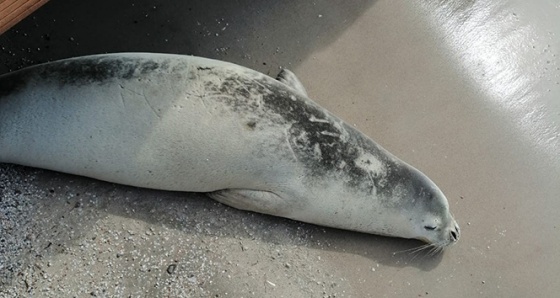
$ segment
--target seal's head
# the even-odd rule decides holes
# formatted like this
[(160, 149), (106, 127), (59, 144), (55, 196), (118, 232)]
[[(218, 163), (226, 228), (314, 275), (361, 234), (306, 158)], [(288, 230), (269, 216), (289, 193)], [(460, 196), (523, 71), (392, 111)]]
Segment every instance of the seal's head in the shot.
[(447, 246), (455, 244), (459, 240), (460, 234), (460, 229), (450, 212), (448, 202), (445, 196), (439, 188), (426, 176), (418, 170), (407, 165), (405, 170), (409, 179), (400, 180), (396, 187), (400, 202), (403, 202), (401, 209), (408, 218), (408, 229), (411, 234), (409, 238), (415, 238), (427, 242), (431, 246), (442, 249)]

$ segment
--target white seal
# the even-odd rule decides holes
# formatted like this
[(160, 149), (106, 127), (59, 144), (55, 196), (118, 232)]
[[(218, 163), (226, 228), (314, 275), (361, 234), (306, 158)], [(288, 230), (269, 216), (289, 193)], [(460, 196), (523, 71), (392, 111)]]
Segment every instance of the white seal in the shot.
[(43, 64), (0, 76), (0, 162), (18, 164), (85, 176), (116, 183), (155, 189), (209, 193), (210, 197), (233, 207), (284, 217), (325, 226), (391, 236), (421, 239), (440, 249), (456, 242), (460, 234), (458, 226), (449, 211), (447, 199), (436, 185), (422, 173), (394, 156), (370, 139), (309, 99), (301, 83), (291, 72), (284, 69), (276, 79), (237, 65), (198, 57), (162, 54), (128, 53), (80, 57)]

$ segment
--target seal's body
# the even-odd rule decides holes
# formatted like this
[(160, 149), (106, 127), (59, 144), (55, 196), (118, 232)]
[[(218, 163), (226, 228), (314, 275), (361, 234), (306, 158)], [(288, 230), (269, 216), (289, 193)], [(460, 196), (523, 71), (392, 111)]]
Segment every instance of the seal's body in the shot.
[(260, 73), (234, 64), (197, 57), (160, 54), (129, 53), (80, 57), (35, 66), (0, 77), (0, 162), (19, 164), (86, 176), (107, 181), (134, 186), (175, 191), (208, 192), (211, 197), (231, 206), (327, 226), (385, 235), (422, 239), (439, 248), (458, 241), (459, 233), (458, 227), (449, 212), (446, 198), (432, 181), (417, 170), (396, 158), (371, 140), (309, 99), (299, 80), (285, 69), (276, 80)]

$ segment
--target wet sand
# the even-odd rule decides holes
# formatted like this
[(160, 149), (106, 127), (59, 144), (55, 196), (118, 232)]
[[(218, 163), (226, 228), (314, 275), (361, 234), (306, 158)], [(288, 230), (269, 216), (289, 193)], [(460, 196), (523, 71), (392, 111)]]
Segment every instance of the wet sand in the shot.
[(423, 297), (554, 297), (560, 290), (556, 277), (560, 272), (560, 243), (558, 218), (560, 207), (560, 50), (560, 6), (548, 1), (487, 1), (411, 4), (407, 1), (354, 1), (352, 7), (345, 1), (286, 2), (196, 1), (186, 4), (138, 0), (133, 6), (104, 1), (89, 3), (61, 0), (52, 2), (0, 37), (0, 73), (45, 61), (101, 52), (144, 51), (192, 54), (234, 62), (275, 76), (281, 66), (292, 69), (305, 85), (311, 98), (366, 133), (394, 154), (422, 170), (436, 182), (447, 196), (453, 213), (463, 230), (460, 242), (439, 256), (398, 252), (420, 246), (419, 242), (330, 229), (233, 209), (214, 202), (202, 195), (155, 191), (122, 186), (69, 175), (16, 166), (0, 165), (0, 293), (7, 297), (33, 296), (44, 297), (128, 296), (137, 297)]

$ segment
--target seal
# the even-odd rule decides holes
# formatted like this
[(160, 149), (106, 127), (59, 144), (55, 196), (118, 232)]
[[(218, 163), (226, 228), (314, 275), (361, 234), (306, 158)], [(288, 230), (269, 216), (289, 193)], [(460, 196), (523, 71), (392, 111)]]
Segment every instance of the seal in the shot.
[(447, 199), (437, 186), (421, 172), (397, 158), (363, 134), (312, 101), (296, 76), (288, 70), (282, 70), (277, 79), (231, 63), (191, 56), (145, 53), (123, 53), (80, 57), (42, 64), (0, 76), (0, 162), (17, 164), (63, 172), (131, 186), (175, 191), (206, 192), (213, 199), (236, 208), (274, 215), (325, 226), (383, 235), (424, 240), (436, 250), (457, 242), (460, 234), (459, 228), (449, 211)]

